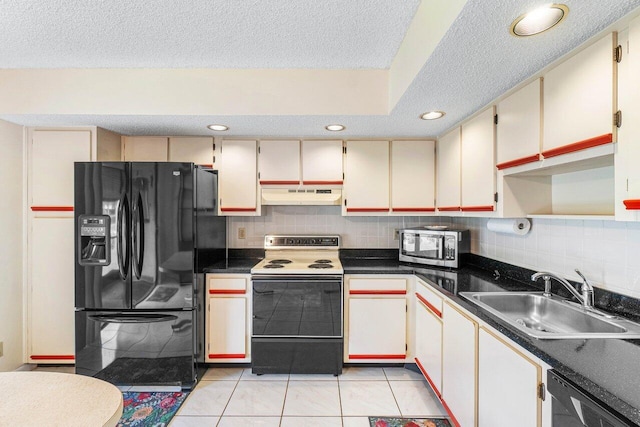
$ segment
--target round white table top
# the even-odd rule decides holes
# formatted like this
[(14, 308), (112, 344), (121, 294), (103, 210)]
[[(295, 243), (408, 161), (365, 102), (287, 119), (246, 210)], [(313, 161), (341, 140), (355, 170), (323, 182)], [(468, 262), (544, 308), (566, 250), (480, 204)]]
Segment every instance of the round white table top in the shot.
[(116, 426), (123, 412), (122, 392), (112, 384), (89, 376), (51, 372), (37, 372), (19, 371), (17, 372), (0, 372), (0, 426)]

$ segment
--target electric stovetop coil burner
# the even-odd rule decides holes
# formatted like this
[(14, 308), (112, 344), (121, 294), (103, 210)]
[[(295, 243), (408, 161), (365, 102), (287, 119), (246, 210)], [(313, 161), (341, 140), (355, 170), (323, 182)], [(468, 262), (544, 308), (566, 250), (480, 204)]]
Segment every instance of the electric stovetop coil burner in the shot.
[(339, 258), (340, 236), (285, 236), (267, 235), (265, 239), (265, 259), (252, 268), (253, 309), (252, 324), (252, 372), (258, 374), (311, 374), (330, 373), (336, 375), (341, 375), (344, 343), (343, 324), (343, 270)]

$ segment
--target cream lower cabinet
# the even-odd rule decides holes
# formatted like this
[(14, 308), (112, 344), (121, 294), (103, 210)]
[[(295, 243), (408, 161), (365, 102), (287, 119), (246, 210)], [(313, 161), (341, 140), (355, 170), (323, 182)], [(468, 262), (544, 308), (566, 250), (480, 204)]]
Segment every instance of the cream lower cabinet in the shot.
[(206, 279), (207, 283), (206, 342), (206, 354), (205, 361), (213, 363), (245, 363), (250, 361), (251, 315), (251, 306), (250, 275), (226, 275), (208, 274)]
[(542, 401), (538, 396), (538, 388), (541, 383), (541, 367), (518, 350), (514, 345), (510, 344), (488, 329), (481, 327), (479, 331), (478, 344), (478, 426), (509, 427), (513, 426), (526, 427), (534, 427), (541, 426), (542, 412)]
[(425, 286), (420, 280), (417, 280), (415, 295), (415, 360), (417, 365), (431, 386), (439, 397), (441, 396), (442, 384), (442, 335), (443, 331), (442, 310), (442, 300)]
[(406, 300), (407, 278), (391, 278), (349, 277), (345, 278), (347, 298), (346, 297), (345, 317), (347, 321), (346, 330), (345, 362), (352, 363), (391, 362), (405, 362), (407, 350), (407, 304)]
[(74, 334), (74, 264), (71, 258), (74, 251), (74, 221), (73, 212), (60, 214), (45, 213), (31, 220), (31, 236), (30, 265), (38, 267), (30, 268), (30, 273), (27, 357), (27, 363), (73, 363), (75, 351)]
[(478, 326), (477, 322), (446, 300), (443, 306), (443, 346), (442, 357), (443, 361), (442, 382), (442, 402), (450, 416), (456, 420), (459, 426), (477, 426), (477, 344)]

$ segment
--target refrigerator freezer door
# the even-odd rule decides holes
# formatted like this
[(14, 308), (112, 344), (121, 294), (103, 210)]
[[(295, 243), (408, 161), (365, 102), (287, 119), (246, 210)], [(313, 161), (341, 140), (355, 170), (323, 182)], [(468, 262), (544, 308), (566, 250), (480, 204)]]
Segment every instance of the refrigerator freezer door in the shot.
[(195, 382), (195, 367), (193, 342), (195, 321), (193, 310), (150, 312), (138, 311), (120, 312), (76, 311), (75, 315), (76, 335), (76, 373), (96, 377), (117, 385), (178, 385), (184, 388), (190, 388)]
[[(130, 214), (129, 198), (130, 185), (128, 164), (121, 162), (108, 163), (92, 162), (75, 163), (74, 214), (76, 223), (75, 232), (75, 307), (93, 309), (124, 309), (131, 308), (131, 289), (129, 281), (131, 266), (128, 260), (129, 248)], [(81, 261), (87, 254), (91, 255), (91, 239), (82, 234), (91, 234), (92, 228), (86, 223), (83, 227), (82, 220), (88, 218), (93, 220), (103, 218), (110, 228), (103, 233), (110, 239), (98, 248), (110, 252), (102, 254), (95, 254), (102, 261), (90, 263)]]
[(131, 195), (131, 222), (132, 309), (192, 309), (195, 305), (193, 292), (194, 280), (194, 194), (193, 163), (146, 163), (131, 163), (132, 190)]

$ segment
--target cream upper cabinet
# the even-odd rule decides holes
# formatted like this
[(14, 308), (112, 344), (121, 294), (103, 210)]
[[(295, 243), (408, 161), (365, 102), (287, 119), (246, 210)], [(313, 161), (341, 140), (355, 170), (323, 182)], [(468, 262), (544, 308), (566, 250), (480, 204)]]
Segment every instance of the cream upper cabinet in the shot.
[(614, 45), (617, 41), (617, 35), (612, 32), (551, 70), (544, 75), (543, 150), (542, 154), (546, 158), (611, 142), (616, 141), (615, 128), (613, 124), (613, 115), (617, 107), (614, 101), (615, 97), (616, 62), (613, 58)]
[(541, 132), (541, 79), (536, 79), (500, 102), (497, 106), (498, 123), (497, 128), (497, 169), (504, 169), (540, 160)]
[(32, 135), (30, 157), (30, 174), (31, 178), (30, 191), (30, 205), (32, 209), (40, 209), (56, 207), (60, 208), (65, 207), (72, 209), (74, 202), (74, 162), (85, 161), (91, 161), (91, 132), (87, 130), (69, 131), (64, 130), (58, 131), (33, 130)]
[(538, 395), (538, 387), (541, 382), (541, 367), (524, 355), (515, 347), (488, 330), (480, 327), (478, 341), (478, 426), (509, 427), (513, 426), (534, 427), (541, 425), (542, 409), (542, 402)]
[(443, 349), (442, 358), (443, 362), (442, 379), (442, 398), (451, 413), (457, 420), (460, 426), (476, 426), (476, 411), (477, 393), (476, 386), (477, 334), (478, 326), (476, 322), (446, 301), (443, 307)]
[(212, 137), (169, 137), (169, 149), (168, 160), (172, 162), (191, 162), (195, 164), (209, 167), (213, 167), (213, 151), (214, 141)]
[(495, 157), (494, 153), (495, 139), (494, 108), (488, 108), (468, 122), (462, 125), (461, 134), (461, 210), (469, 212), (485, 212), (494, 210), (495, 176)]
[(620, 33), (620, 40), (623, 47), (623, 59), (619, 66), (619, 96), (620, 108), (623, 112), (624, 122), (618, 133), (618, 151), (615, 162), (616, 184), (616, 219), (627, 221), (640, 221), (640, 169), (637, 165), (640, 158), (640, 141), (638, 137), (640, 133), (640, 81), (638, 77), (640, 73), (640, 18), (636, 18), (630, 24), (628, 33)]
[(460, 210), (461, 202), (461, 143), (460, 126), (438, 139), (437, 146), (437, 209), (441, 212), (454, 212)]
[(302, 142), (302, 181), (303, 185), (343, 185), (343, 145), (342, 140), (307, 140)]
[(168, 159), (168, 150), (169, 138), (165, 137), (123, 137), (124, 155), (124, 161), (137, 161), (160, 162), (166, 162)]
[(389, 142), (377, 140), (365, 141), (346, 141), (345, 171), (343, 214), (374, 214), (389, 213)]
[(261, 185), (300, 185), (300, 141), (296, 140), (262, 140), (259, 144), (259, 153), (258, 157), (259, 171), (259, 181)]
[(435, 209), (435, 141), (391, 141), (391, 208), (393, 213), (409, 214), (413, 215), (421, 213), (433, 213)]
[(257, 201), (257, 140), (223, 140), (221, 143), (219, 177), (219, 209), (221, 215), (260, 215), (260, 206)]

